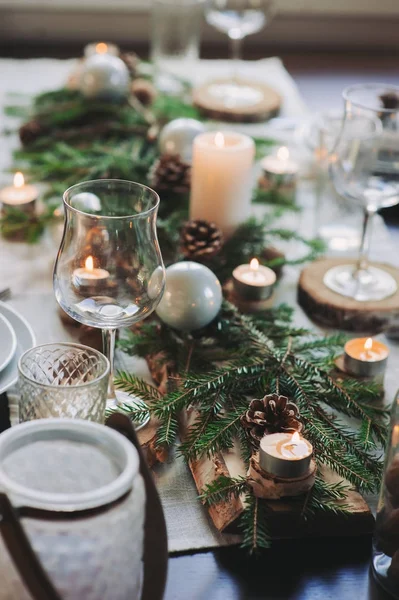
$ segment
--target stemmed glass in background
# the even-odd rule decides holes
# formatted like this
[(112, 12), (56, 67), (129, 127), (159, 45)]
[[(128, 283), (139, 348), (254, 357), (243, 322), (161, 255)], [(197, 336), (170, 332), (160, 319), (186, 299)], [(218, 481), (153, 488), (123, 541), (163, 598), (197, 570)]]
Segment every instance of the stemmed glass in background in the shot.
[(156, 220), (159, 201), (158, 195), (148, 187), (133, 182), (118, 180), (96, 180), (77, 184), (66, 191), (63, 197), (66, 217), (64, 232), (54, 270), (54, 287), (56, 299), (65, 312), (77, 321), (89, 326), (102, 329), (104, 351), (110, 362), (111, 368), (108, 395), (108, 407), (131, 403), (131, 398), (120, 391), (115, 391), (113, 381), (116, 328), (129, 326), (142, 320), (156, 308), (163, 294), (165, 278), (165, 273), (156, 232)]
[(263, 29), (274, 15), (275, 7), (273, 0), (207, 0), (205, 12), (206, 21), (217, 30), (228, 35), (231, 47), (231, 57), (234, 62), (234, 72), (230, 81), (215, 83), (209, 92), (223, 101), (227, 108), (250, 106), (256, 104), (262, 99), (260, 90), (245, 82), (241, 82), (238, 78), (239, 68), (242, 52), (242, 42), (245, 37), (257, 33)]
[(340, 134), (330, 157), (330, 173), (337, 192), (352, 202), (360, 204), (364, 210), (364, 219), (360, 252), (357, 264), (340, 265), (331, 269), (325, 274), (324, 283), (333, 291), (360, 301), (380, 300), (390, 296), (397, 290), (397, 284), (391, 274), (381, 268), (369, 264), (368, 258), (370, 242), (370, 222), (378, 210), (395, 205), (399, 203), (399, 88), (382, 84), (355, 85), (344, 90), (345, 110), (344, 118)]

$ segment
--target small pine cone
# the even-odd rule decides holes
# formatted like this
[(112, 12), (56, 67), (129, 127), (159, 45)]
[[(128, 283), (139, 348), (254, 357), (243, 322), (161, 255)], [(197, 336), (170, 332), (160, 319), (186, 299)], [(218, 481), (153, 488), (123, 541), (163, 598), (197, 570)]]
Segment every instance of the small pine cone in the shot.
[(301, 431), (303, 426), (299, 419), (299, 411), (297, 406), (286, 397), (276, 394), (264, 395), (264, 398), (251, 400), (248, 410), (241, 419), (241, 423), (244, 428), (248, 430), (253, 446), (258, 447), (261, 439), (266, 434), (282, 432), (288, 432)]
[(48, 130), (37, 120), (34, 119), (22, 125), (19, 130), (19, 135), (21, 143), (25, 146), (27, 146), (33, 143)]
[(397, 93), (393, 92), (389, 92), (380, 96), (380, 99), (382, 103), (384, 109), (389, 110), (394, 110), (399, 108), (399, 96)]
[(124, 62), (128, 69), (131, 77), (133, 78), (136, 76), (138, 67), (140, 60), (139, 56), (135, 53), (121, 53), (120, 56), (121, 60)]
[(223, 239), (222, 233), (214, 223), (210, 223), (204, 220), (191, 220), (184, 225), (180, 239), (182, 252), (186, 258), (195, 259), (201, 259), (213, 257), (221, 250)]
[(191, 183), (191, 165), (185, 162), (177, 155), (166, 155), (161, 155), (159, 159), (155, 161), (150, 170), (148, 175), (150, 186), (157, 191), (166, 191), (181, 194), (189, 191)]
[(131, 93), (139, 100), (142, 105), (147, 106), (151, 105), (154, 101), (157, 95), (157, 91), (153, 84), (149, 80), (138, 78), (133, 80), (131, 84)]

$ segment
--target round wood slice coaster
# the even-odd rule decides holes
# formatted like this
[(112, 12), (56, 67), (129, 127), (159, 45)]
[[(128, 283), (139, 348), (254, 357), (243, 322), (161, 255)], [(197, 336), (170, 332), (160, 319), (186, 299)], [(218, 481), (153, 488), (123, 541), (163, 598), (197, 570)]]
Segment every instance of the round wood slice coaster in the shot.
[[(325, 273), (331, 268), (343, 264), (357, 264), (354, 260), (338, 258), (325, 258), (316, 261), (305, 267), (301, 273), (298, 285), (298, 302), (309, 316), (315, 321), (325, 326), (334, 327), (348, 331), (376, 333), (385, 329), (392, 320), (399, 317), (399, 292), (383, 300), (376, 301), (360, 302), (334, 292), (325, 286), (323, 282)], [(376, 266), (379, 266), (391, 274), (399, 284), (399, 270), (390, 265), (379, 263), (372, 263)]]
[(227, 107), (222, 97), (218, 96), (216, 92), (216, 86), (225, 85), (231, 85), (231, 80), (227, 79), (219, 79), (207, 83), (198, 87), (193, 90), (193, 104), (200, 110), (204, 116), (213, 119), (234, 122), (258, 122), (263, 121), (275, 116), (279, 113), (282, 102), (281, 98), (277, 92), (268, 86), (261, 83), (252, 82), (239, 79), (237, 82), (240, 86), (248, 86), (254, 89), (256, 97), (254, 103), (249, 106), (248, 105)]

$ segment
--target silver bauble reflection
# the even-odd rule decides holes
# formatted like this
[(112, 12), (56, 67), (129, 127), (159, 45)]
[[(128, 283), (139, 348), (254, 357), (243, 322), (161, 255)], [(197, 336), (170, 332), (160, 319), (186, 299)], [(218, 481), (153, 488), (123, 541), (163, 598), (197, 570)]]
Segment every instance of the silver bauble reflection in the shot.
[(108, 54), (96, 54), (85, 60), (80, 80), (79, 87), (81, 92), (86, 98), (105, 101), (120, 101), (126, 98), (129, 91), (130, 81), (130, 77), (128, 69), (124, 62), (119, 57)]
[(159, 149), (162, 154), (178, 154), (185, 162), (191, 162), (192, 158), (192, 147), (194, 139), (197, 135), (203, 133), (206, 129), (203, 123), (194, 119), (186, 118), (179, 118), (169, 122), (161, 131), (159, 137)]

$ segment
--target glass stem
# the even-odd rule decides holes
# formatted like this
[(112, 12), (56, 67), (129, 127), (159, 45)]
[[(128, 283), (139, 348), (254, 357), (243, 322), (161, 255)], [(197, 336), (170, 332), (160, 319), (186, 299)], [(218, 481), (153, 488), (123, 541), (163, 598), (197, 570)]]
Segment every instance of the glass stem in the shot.
[(110, 363), (110, 373), (108, 387), (108, 399), (116, 399), (116, 396), (114, 384), (114, 361), (115, 351), (116, 329), (103, 329), (102, 332), (103, 348), (103, 352), (108, 359)]
[(230, 41), (231, 53), (231, 57), (233, 64), (232, 77), (233, 81), (237, 82), (239, 74), (239, 69), (241, 61), (242, 51), (242, 42), (243, 38), (239, 36), (233, 35), (234, 36), (229, 36)]
[(369, 261), (369, 253), (371, 238), (372, 227), (371, 226), (372, 222), (372, 218), (375, 214), (377, 212), (373, 209), (366, 208), (364, 212), (362, 235), (359, 253), (359, 256), (354, 275), (355, 278), (359, 279), (363, 273), (368, 271)]

